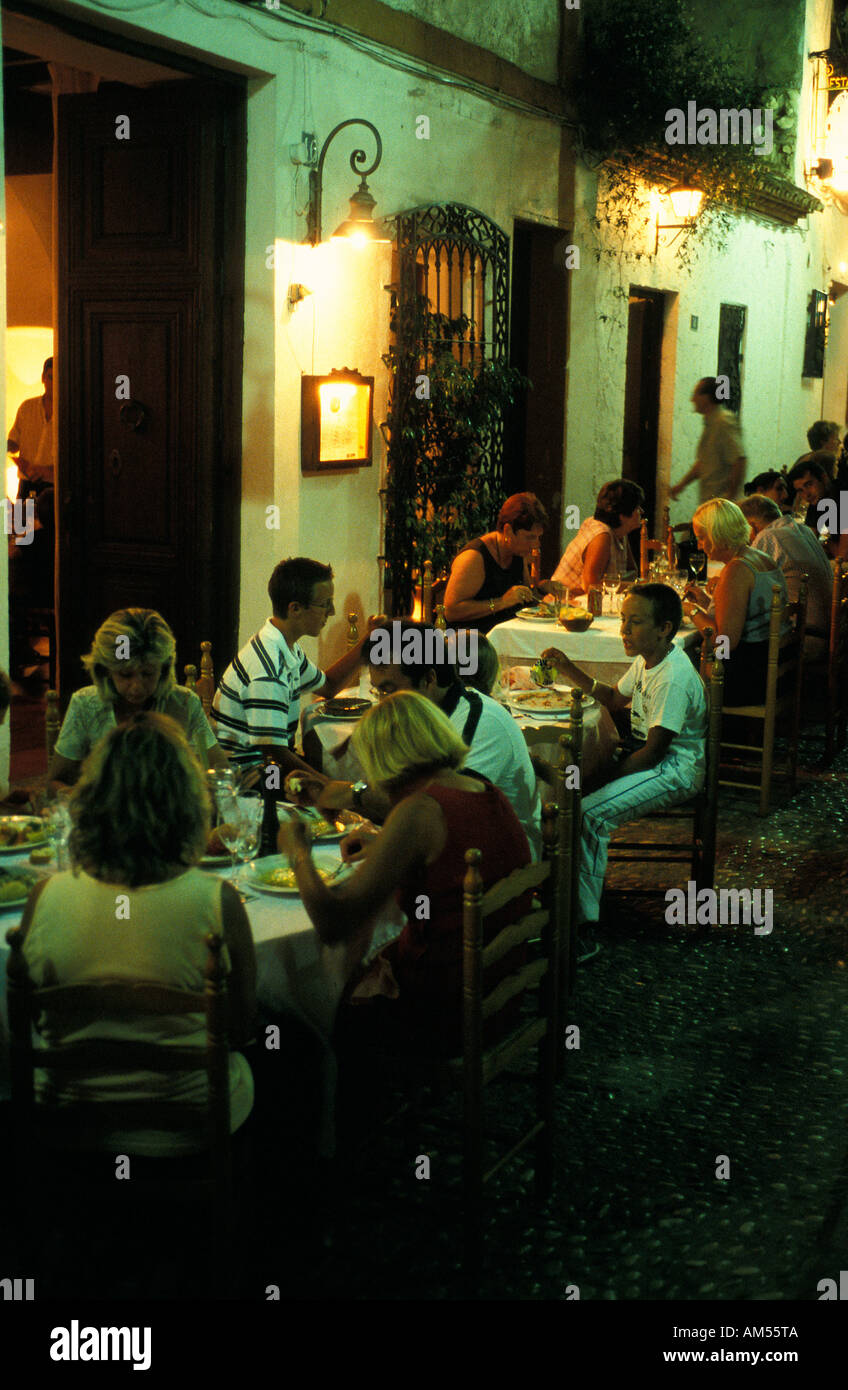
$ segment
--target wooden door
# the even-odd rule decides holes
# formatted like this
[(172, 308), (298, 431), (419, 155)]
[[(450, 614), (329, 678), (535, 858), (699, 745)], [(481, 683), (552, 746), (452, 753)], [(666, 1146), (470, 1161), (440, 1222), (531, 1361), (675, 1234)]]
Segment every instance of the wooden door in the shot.
[[(505, 494), (525, 490), (537, 493), (549, 513), (550, 523), (541, 541), (541, 574), (547, 578), (561, 559), (563, 508), (570, 499), (564, 495), (563, 451), (567, 349), (568, 300), (567, 257), (568, 233), (546, 226), (516, 222), (513, 241), (510, 361), (529, 379), (532, 387), (522, 394), (513, 413), (511, 445), (506, 451)], [(574, 475), (568, 481), (573, 491), (577, 479)]]
[(59, 312), (57, 353), (59, 444), (59, 678), (64, 699), (86, 679), (79, 661), (106, 615), (123, 606), (153, 607), (161, 611), (177, 636), (178, 669), (199, 658), (199, 640), (210, 639), (218, 671), (230, 660), (236, 645), (238, 603), (244, 215), (244, 93), (232, 86), (182, 81), (141, 90), (118, 84), (103, 84), (95, 95), (61, 97), (58, 116)]
[(661, 292), (631, 287), (629, 301), (626, 377), (621, 477), (639, 483), (645, 492), (645, 506), (651, 536), (657, 536), (657, 519), (655, 515), (663, 323), (664, 319), (664, 297)]

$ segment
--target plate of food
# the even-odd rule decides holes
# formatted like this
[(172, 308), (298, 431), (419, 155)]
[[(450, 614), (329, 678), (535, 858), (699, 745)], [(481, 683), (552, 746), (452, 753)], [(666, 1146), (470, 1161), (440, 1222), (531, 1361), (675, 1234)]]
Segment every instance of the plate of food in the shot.
[(364, 818), (356, 813), (349, 811), (340, 811), (325, 814), (312, 808), (294, 807), (287, 803), (281, 803), (285, 811), (290, 814), (294, 812), (308, 825), (312, 840), (327, 843), (338, 842), (352, 830), (365, 824)]
[(543, 604), (530, 607), (525, 607), (518, 610), (516, 614), (517, 618), (527, 621), (544, 621), (556, 623), (557, 619), (557, 614), (554, 607)]
[[(249, 890), (284, 896), (298, 896), (299, 892), (294, 871), (289, 865), (287, 857), (282, 855), (272, 855), (249, 863), (246, 867), (246, 885)], [(326, 857), (315, 856), (314, 861), (316, 869), (323, 880), (328, 881), (333, 878), (338, 867), (338, 863)]]
[(46, 844), (46, 838), (43, 821), (40, 817), (28, 816), (11, 815), (0, 817), (0, 854), (8, 854), (30, 849), (37, 845)]
[(371, 700), (355, 697), (338, 697), (326, 700), (315, 712), (315, 717), (320, 718), (354, 720), (359, 718), (367, 711), (373, 707)]
[[(545, 690), (539, 689), (511, 694), (506, 701), (515, 713), (536, 717), (543, 716), (570, 716), (571, 708), (571, 695), (569, 689), (553, 687)], [(593, 697), (584, 695), (582, 703), (583, 709), (596, 703)]]
[(14, 870), (8, 870), (0, 868), (0, 910), (5, 910), (23, 907), (34, 885), (40, 881), (43, 875), (22, 867)]

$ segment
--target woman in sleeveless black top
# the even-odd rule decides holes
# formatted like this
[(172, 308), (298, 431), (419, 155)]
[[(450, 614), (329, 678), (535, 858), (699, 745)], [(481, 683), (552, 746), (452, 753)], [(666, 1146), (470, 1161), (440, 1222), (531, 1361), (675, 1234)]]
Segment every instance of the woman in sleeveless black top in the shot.
[(519, 493), (506, 500), (498, 517), (497, 529), (468, 543), (458, 554), (453, 564), (445, 595), (445, 617), (449, 623), (486, 633), (497, 624), (511, 618), (519, 608), (534, 601), (530, 583), (529, 562), (547, 523), (547, 513), (533, 493)]

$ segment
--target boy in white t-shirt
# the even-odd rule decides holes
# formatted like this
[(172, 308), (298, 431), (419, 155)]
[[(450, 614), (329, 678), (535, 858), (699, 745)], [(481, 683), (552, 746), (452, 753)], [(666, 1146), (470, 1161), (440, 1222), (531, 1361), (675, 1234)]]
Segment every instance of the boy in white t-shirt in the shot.
[[(673, 646), (673, 639), (682, 621), (682, 603), (674, 590), (664, 584), (640, 583), (632, 586), (622, 604), (621, 633), (625, 652), (636, 659), (613, 689), (586, 675), (558, 649), (548, 649), (543, 655), (574, 685), (590, 694), (614, 713), (630, 706), (632, 735), (607, 784), (585, 797), (583, 804), (582, 843), (578, 893), (582, 923), (597, 923), (611, 831), (631, 820), (688, 799), (702, 788), (705, 772), (706, 702), (702, 680), (681, 648)], [(596, 947), (583, 952), (582, 958), (595, 953)]]

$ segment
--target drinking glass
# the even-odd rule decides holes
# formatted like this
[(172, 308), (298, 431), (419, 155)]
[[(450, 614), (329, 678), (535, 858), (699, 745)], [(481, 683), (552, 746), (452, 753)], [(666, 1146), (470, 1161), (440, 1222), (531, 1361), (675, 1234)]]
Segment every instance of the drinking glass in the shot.
[(256, 798), (239, 798), (238, 818), (238, 833), (235, 844), (235, 853), (242, 866), (234, 879), (234, 883), (237, 888), (242, 885), (244, 866), (257, 855), (263, 811), (262, 799)]
[(701, 550), (696, 550), (690, 554), (688, 561), (688, 568), (689, 574), (692, 580), (703, 580), (706, 576), (707, 572), (708, 558), (705, 552)]
[(66, 847), (71, 828), (71, 819), (67, 801), (57, 799), (47, 803), (41, 813), (46, 837), (53, 850), (56, 860), (57, 867), (60, 871), (66, 867)]
[(207, 771), (207, 783), (217, 815), (216, 823), (222, 816), (222, 801), (229, 801), (236, 796), (237, 774), (234, 769), (215, 769)]

